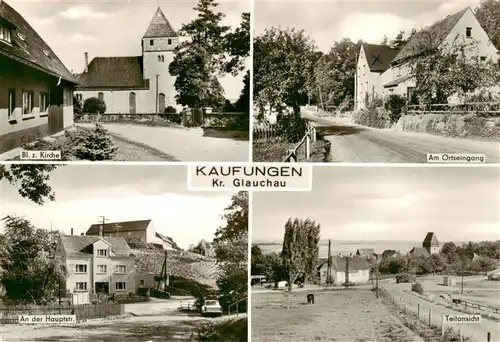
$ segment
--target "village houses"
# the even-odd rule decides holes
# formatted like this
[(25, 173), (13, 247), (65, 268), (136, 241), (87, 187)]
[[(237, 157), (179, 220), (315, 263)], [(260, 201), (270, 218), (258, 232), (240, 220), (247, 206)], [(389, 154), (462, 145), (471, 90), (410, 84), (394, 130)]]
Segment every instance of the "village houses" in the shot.
[(92, 224), (84, 235), (90, 236), (121, 237), (127, 239), (134, 238), (145, 243), (156, 245), (158, 247), (165, 250), (177, 248), (173, 239), (157, 232), (153, 223), (152, 220), (137, 220), (133, 221), (116, 222), (101, 224)]
[[(378, 97), (384, 98), (393, 94), (401, 95), (411, 100), (412, 92), (415, 87), (415, 80), (412, 74), (410, 62), (416, 58), (422, 51), (422, 46), (433, 46), (444, 49), (459, 43), (475, 42), (474, 47), (467, 52), (469, 56), (479, 57), (480, 61), (485, 62), (489, 60), (497, 62), (499, 53), (475, 16), (471, 8), (466, 8), (437, 22), (431, 26), (420, 31), (411, 36), (406, 44), (400, 49), (385, 45), (363, 44), (360, 49), (357, 64), (355, 83), (355, 110), (365, 109), (369, 102)], [(457, 102), (452, 97), (449, 102)]]
[(113, 114), (145, 114), (164, 113), (168, 106), (173, 107), (178, 111), (179, 107), (176, 103), (175, 77), (169, 75), (169, 66), (175, 55), (174, 49), (179, 45), (179, 35), (173, 28), (159, 6), (141, 40), (142, 52), (141, 56), (119, 57), (94, 57), (89, 64), (88, 52), (84, 54), (85, 66), (83, 72), (77, 76), (79, 84), (76, 93), (78, 98), (83, 101), (94, 96), (106, 103), (106, 113)]
[(73, 92), (77, 82), (75, 78), (45, 41), (36, 32), (25, 19), (4, 0), (0, 0), (0, 150), (0, 154), (34, 141), (45, 136), (59, 132), (73, 125)]
[[(327, 259), (320, 259), (318, 268), (319, 282), (321, 284), (342, 285), (346, 280), (346, 272), (349, 272), (349, 282), (360, 284), (368, 283), (370, 278), (370, 267), (366, 259), (358, 255), (342, 256), (336, 255), (330, 257), (330, 264)], [(330, 280), (328, 279), (330, 273)], [(328, 269), (330, 266), (330, 272)]]

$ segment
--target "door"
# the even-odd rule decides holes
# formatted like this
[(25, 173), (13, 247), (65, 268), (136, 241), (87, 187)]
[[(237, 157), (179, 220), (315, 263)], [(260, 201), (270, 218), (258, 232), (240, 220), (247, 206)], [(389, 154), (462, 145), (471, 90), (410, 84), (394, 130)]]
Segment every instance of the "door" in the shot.
[(109, 294), (109, 283), (107, 282), (96, 282), (95, 285), (95, 291), (96, 293), (100, 293)]
[(49, 113), (48, 118), (49, 129), (50, 135), (58, 133), (62, 131), (63, 131), (64, 127), (63, 112), (63, 106), (58, 106), (54, 105), (50, 107), (49, 106), (48, 115)]
[(136, 114), (136, 94), (133, 92), (132, 91), (129, 95), (129, 113), (132, 114)]
[(159, 114), (164, 114), (165, 112), (166, 107), (165, 94), (161, 93), (159, 95)]

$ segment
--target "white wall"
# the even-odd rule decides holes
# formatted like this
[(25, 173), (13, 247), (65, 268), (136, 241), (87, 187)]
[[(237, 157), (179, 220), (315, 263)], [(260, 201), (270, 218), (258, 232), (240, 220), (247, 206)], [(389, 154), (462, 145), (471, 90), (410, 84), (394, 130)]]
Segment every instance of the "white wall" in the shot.
[[(93, 267), (91, 259), (91, 256), (87, 257), (68, 257), (66, 260), (66, 264), (68, 271), (68, 275), (66, 281), (66, 289), (72, 292), (75, 290), (77, 282), (87, 282), (87, 290), (91, 291), (93, 288), (93, 276), (92, 278)], [(76, 273), (76, 265), (87, 265), (87, 273)]]
[(129, 102), (131, 91), (136, 94), (136, 114), (155, 113), (156, 109), (155, 99), (150, 99), (150, 94), (151, 90), (128, 90), (108, 91), (110, 90), (96, 91), (79, 90), (74, 93), (82, 95), (82, 102), (89, 98), (98, 97), (98, 93), (102, 92), (104, 96), (104, 101), (106, 104), (106, 113), (113, 114), (129, 114), (130, 103)]

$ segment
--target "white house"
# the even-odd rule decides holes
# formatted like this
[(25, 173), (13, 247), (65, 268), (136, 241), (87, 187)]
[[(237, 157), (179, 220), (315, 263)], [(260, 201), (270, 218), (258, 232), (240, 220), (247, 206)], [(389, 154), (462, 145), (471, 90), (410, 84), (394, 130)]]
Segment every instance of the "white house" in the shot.
[(95, 57), (89, 64), (88, 59), (88, 53), (85, 53), (85, 71), (78, 76), (77, 96), (82, 100), (92, 97), (98, 97), (106, 103), (106, 113), (113, 114), (142, 114), (165, 113), (165, 109), (170, 106), (180, 109), (176, 103), (175, 78), (169, 74), (169, 66), (175, 55), (174, 49), (179, 45), (179, 37), (177, 33), (172, 27), (160, 8), (158, 8), (141, 41), (142, 51), (142, 56), (120, 57)]
[(103, 224), (94, 224), (90, 226), (86, 233), (87, 236), (119, 237), (128, 238), (136, 238), (146, 243), (155, 244), (160, 246), (164, 249), (175, 249), (175, 243), (171, 238), (157, 232), (153, 223), (152, 220), (138, 220), (136, 221), (131, 221), (115, 222)]
[[(348, 268), (349, 276), (349, 282), (352, 282), (356, 284), (363, 284), (369, 282), (370, 274), (370, 267), (367, 261), (363, 257), (356, 255), (350, 256), (347, 262), (346, 257), (336, 255), (338, 256), (331, 256), (331, 260), (330, 264), (331, 270), (330, 272), (331, 276), (331, 285), (340, 285), (346, 281), (346, 271)], [(320, 284), (328, 284), (328, 259), (321, 261), (318, 267), (319, 278)]]
[[(393, 94), (398, 94), (410, 98), (412, 90), (415, 86), (415, 81), (411, 73), (410, 61), (418, 57), (424, 47), (433, 46), (444, 49), (461, 42), (475, 42), (474, 48), (468, 50), (467, 54), (471, 57), (479, 57), (481, 61), (491, 60), (497, 62), (499, 53), (473, 13), (473, 11), (468, 7), (443, 19), (413, 35), (402, 49), (393, 57), (389, 68), (383, 71), (378, 78), (372, 73), (369, 79), (362, 66), (367, 55), (363, 50), (365, 45), (361, 49), (356, 78), (360, 83), (365, 82), (363, 88), (356, 89), (356, 104), (361, 104), (355, 108), (362, 110), (367, 90), (371, 92), (370, 96), (377, 95), (383, 97)], [(380, 81), (381, 87), (376, 86)]]
[(62, 235), (57, 248), (57, 253), (62, 257), (68, 271), (65, 287), (68, 293), (99, 293), (123, 295), (136, 291), (135, 280), (136, 278), (134, 262), (134, 257), (131, 253), (130, 249), (124, 238), (120, 237), (107, 237)]

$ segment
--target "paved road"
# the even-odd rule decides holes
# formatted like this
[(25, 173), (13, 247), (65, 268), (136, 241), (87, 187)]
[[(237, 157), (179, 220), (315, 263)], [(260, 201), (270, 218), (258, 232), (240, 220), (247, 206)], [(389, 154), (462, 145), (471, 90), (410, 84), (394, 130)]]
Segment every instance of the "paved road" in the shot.
[[(408, 290), (411, 284), (395, 284), (387, 283), (382, 286), (397, 300), (402, 299), (407, 303), (407, 307), (413, 312), (417, 313), (417, 304), (420, 304), (420, 314), (422, 319), (428, 320), (428, 315), (429, 309), (432, 309), (432, 313), (431, 318), (432, 324), (441, 327), (443, 315), (455, 315), (462, 316), (466, 314), (454, 310), (448, 309), (443, 306), (431, 303), (428, 302), (410, 293), (402, 290)], [(491, 332), (491, 341), (500, 341), (500, 325), (495, 321), (482, 318), (482, 322), (478, 323), (460, 324), (460, 330), (463, 335), (472, 339), (472, 342), (485, 342), (487, 339), (487, 332)], [(455, 325), (456, 331), (459, 328)]]
[(319, 117), (308, 111), (302, 109), (302, 117), (316, 122), (319, 131), (323, 131), (326, 135), (326, 139), (331, 142), (332, 162), (350, 162), (354, 163), (363, 162), (398, 163), (426, 163), (427, 153), (467, 153), (486, 154), (486, 163), (500, 163), (500, 142), (490, 142), (444, 137), (426, 133), (404, 132), (371, 128), (350, 123), (345, 118), (333, 118)]
[[(248, 162), (249, 158), (249, 142), (245, 141), (221, 138), (208, 137), (204, 136), (203, 128), (189, 128), (189, 129), (165, 127), (153, 127), (131, 124), (104, 124), (104, 127), (113, 135), (143, 144), (158, 150), (166, 154), (174, 157), (177, 161), (194, 162), (210, 162), (214, 161), (227, 162)], [(93, 124), (78, 124), (78, 126), (85, 127), (93, 127)]]

